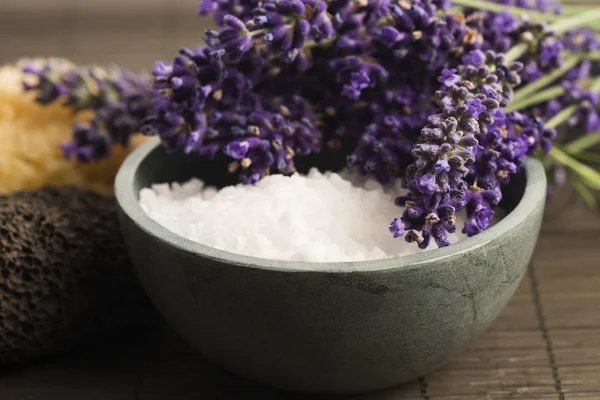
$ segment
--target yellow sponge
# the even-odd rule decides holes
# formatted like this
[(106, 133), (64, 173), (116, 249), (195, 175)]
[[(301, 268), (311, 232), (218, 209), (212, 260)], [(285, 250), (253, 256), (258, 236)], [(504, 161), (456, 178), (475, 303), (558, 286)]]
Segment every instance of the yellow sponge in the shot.
[(22, 87), (23, 74), (17, 64), (0, 67), (0, 195), (24, 189), (34, 189), (47, 185), (74, 185), (108, 195), (112, 194), (114, 177), (121, 163), (128, 152), (143, 142), (145, 138), (139, 135), (134, 138), (128, 150), (116, 145), (109, 159), (89, 164), (80, 164), (75, 161), (65, 160), (58, 144), (70, 140), (72, 123), (76, 121), (82, 122), (90, 119), (91, 115), (81, 113), (76, 116), (67, 108), (57, 104), (41, 106), (34, 101), (35, 93), (25, 93)]

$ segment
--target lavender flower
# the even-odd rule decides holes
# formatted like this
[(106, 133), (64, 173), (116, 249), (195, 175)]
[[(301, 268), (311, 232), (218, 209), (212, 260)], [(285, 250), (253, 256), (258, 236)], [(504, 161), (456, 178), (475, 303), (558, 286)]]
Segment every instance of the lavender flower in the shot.
[(599, 104), (599, 93), (580, 86), (576, 83), (566, 79), (561, 84), (564, 89), (564, 94), (547, 102), (523, 110), (528, 116), (532, 120), (543, 118), (550, 119), (562, 110), (573, 105), (577, 106), (575, 113), (568, 119), (564, 127), (568, 129), (565, 132), (567, 137), (573, 133), (581, 133), (588, 134), (600, 129)]
[(384, 67), (379, 64), (366, 62), (357, 56), (349, 56), (332, 59), (329, 63), (329, 67), (336, 80), (342, 87), (341, 95), (351, 100), (358, 100), (361, 96), (362, 91), (369, 88), (374, 88), (377, 84), (381, 85), (385, 83), (388, 77), (388, 73)]
[[(334, 31), (331, 19), (327, 11), (327, 3), (319, 0), (282, 0), (275, 2), (269, 2), (252, 10), (253, 18), (249, 20), (243, 20), (232, 14), (225, 15), (220, 21), (227, 27), (220, 32), (208, 30), (205, 36), (209, 45), (216, 50), (221, 48), (230, 61), (237, 61), (248, 51), (259, 44), (266, 46), (271, 54), (276, 55), (290, 62), (296, 58), (306, 41), (311, 40), (318, 43), (333, 36)], [(203, 2), (202, 9), (207, 5)], [(243, 11), (238, 14), (245, 15)]]
[(421, 248), (427, 247), (432, 238), (439, 247), (450, 244), (446, 233), (455, 231), (455, 213), (466, 206), (470, 223), (465, 228), (465, 233), (478, 234), (476, 227), (485, 228), (493, 211), (490, 204), (498, 204), (500, 191), (495, 188), (480, 188), (469, 176), (472, 170), (469, 166), (484, 154), (495, 150), (479, 145), (479, 140), (489, 141), (489, 136), (495, 136), (496, 126), (504, 122), (505, 116), (500, 107), (506, 105), (512, 96), (513, 87), (521, 82), (518, 74), (523, 65), (517, 62), (505, 67), (503, 56), (492, 52), (472, 51), (463, 57), (463, 63), (455, 70), (444, 70), (439, 78), (442, 88), (435, 94), (440, 111), (428, 118), (429, 124), (421, 131), (421, 136), (412, 153), (416, 161), (406, 169), (405, 187), (409, 189), (409, 195), (397, 198), (397, 206), (406, 207), (400, 221), (396, 220), (390, 228), (396, 237), (405, 232), (405, 239), (410, 242), (417, 242)]
[[(600, 50), (600, 41), (598, 37), (593, 31), (586, 29), (576, 29), (566, 33), (562, 39), (563, 46), (566, 50), (577, 53), (592, 52)], [(600, 62), (585, 59), (580, 62), (580, 64), (569, 71), (566, 77), (569, 81), (574, 81), (582, 79), (589, 79), (591, 76), (596, 75), (600, 72)]]
[(28, 62), (23, 68), (26, 77), (24, 83), (25, 90), (37, 92), (36, 100), (41, 104), (60, 102), (75, 112), (90, 111), (94, 114), (89, 124), (77, 124), (73, 126), (73, 141), (60, 145), (67, 159), (73, 156), (80, 162), (96, 161), (109, 155), (113, 145), (127, 146), (131, 135), (137, 133), (141, 121), (150, 111), (150, 78), (142, 74), (137, 74), (115, 67), (104, 70), (99, 68), (81, 68), (62, 61), (50, 60), (43, 63)]
[(83, 163), (100, 160), (111, 155), (112, 143), (109, 136), (100, 134), (101, 129), (98, 124), (98, 121), (94, 119), (90, 124), (73, 124), (72, 142), (60, 144), (60, 147), (66, 159), (70, 159), (74, 156), (77, 161)]
[(314, 125), (314, 114), (308, 102), (299, 95), (278, 96), (271, 91), (261, 92), (259, 82), (261, 62), (253, 63), (252, 54), (244, 54), (237, 68), (225, 65), (211, 47), (200, 47), (193, 51), (184, 48), (170, 66), (159, 61), (154, 69), (154, 112), (144, 120), (142, 132), (147, 135), (159, 135), (169, 152), (195, 153), (204, 157), (213, 158), (222, 153), (235, 160), (229, 166), (230, 173), (238, 170), (242, 183), (255, 183), (262, 177), (272, 172), (288, 174), (295, 172), (294, 157), (307, 155), (320, 150), (321, 142), (320, 134)]
[(585, 133), (590, 133), (595, 131), (600, 128), (600, 118), (598, 114), (598, 107), (600, 94), (596, 92), (584, 89), (573, 83), (568, 81), (564, 81), (563, 86), (565, 90), (565, 95), (563, 98), (564, 104), (568, 105), (573, 104), (579, 105), (577, 112), (572, 116), (567, 124), (573, 128), (580, 128)]
[(198, 3), (198, 11), (199, 15), (204, 16), (212, 14), (215, 22), (220, 26), (223, 26), (223, 20), (226, 15), (232, 15), (241, 20), (246, 21), (252, 18), (253, 10), (257, 9), (261, 4), (261, 1), (257, 0), (203, 0)]
[(58, 60), (52, 60), (45, 64), (34, 63), (30, 61), (23, 66), (23, 73), (35, 76), (36, 82), (32, 83), (27, 79), (23, 82), (24, 90), (34, 90), (37, 92), (36, 101), (42, 105), (47, 105), (52, 103), (65, 95), (69, 92), (69, 88), (62, 82), (62, 75), (74, 66), (66, 61)]

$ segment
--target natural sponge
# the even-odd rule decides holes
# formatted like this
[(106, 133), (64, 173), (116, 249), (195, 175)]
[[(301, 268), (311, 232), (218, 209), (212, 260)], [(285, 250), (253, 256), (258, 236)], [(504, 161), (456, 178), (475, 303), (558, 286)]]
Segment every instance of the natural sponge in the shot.
[(149, 314), (150, 306), (134, 274), (121, 240), (114, 201), (93, 192), (72, 187), (45, 187), (39, 190), (18, 192), (7, 196), (0, 196), (0, 365), (23, 362), (38, 357), (70, 349), (77, 346), (112, 337), (144, 322)]
[(111, 194), (113, 190), (113, 183), (116, 172), (127, 153), (146, 139), (140, 135), (133, 137), (129, 149), (124, 149), (119, 146), (114, 146), (111, 157), (91, 164), (82, 164), (75, 161), (65, 159), (58, 145), (71, 140), (73, 122), (88, 122), (92, 115), (89, 111), (74, 115), (72, 111), (58, 102), (43, 106), (35, 102), (35, 93), (23, 91), (23, 81), (25, 77), (18, 64), (0, 67), (0, 194), (10, 193), (18, 190), (39, 188), (45, 185), (73, 185), (94, 190), (104, 194)]

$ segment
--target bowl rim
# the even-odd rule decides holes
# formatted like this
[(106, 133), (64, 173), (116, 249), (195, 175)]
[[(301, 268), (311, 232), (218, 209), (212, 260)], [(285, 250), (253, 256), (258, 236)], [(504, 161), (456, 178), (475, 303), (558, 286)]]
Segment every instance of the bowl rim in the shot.
[(288, 273), (309, 272), (332, 273), (371, 272), (395, 270), (406, 270), (432, 264), (442, 260), (463, 255), (496, 240), (514, 229), (529, 218), (540, 206), (544, 207), (546, 195), (546, 177), (544, 168), (538, 160), (529, 156), (525, 168), (526, 179), (524, 194), (514, 210), (484, 232), (449, 246), (412, 254), (376, 260), (360, 261), (326, 262), (291, 261), (267, 259), (235, 253), (214, 248), (191, 240), (172, 232), (152, 219), (140, 206), (132, 185), (137, 171), (144, 159), (160, 145), (160, 138), (153, 137), (139, 146), (128, 155), (121, 165), (116, 176), (114, 186), (117, 203), (123, 213), (140, 229), (168, 246), (222, 263), (253, 269)]

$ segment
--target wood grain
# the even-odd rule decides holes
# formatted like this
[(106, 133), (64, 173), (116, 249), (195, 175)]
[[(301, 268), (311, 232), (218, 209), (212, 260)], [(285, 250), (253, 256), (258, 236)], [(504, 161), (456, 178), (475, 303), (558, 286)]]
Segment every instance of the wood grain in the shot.
[[(393, 389), (350, 397), (307, 397), (312, 398), (331, 398), (431, 400), (502, 400), (506, 399), (547, 400), (565, 398), (571, 400), (600, 400), (600, 230), (600, 216), (579, 205), (564, 203), (547, 215), (534, 258), (535, 283), (530, 275), (526, 276), (514, 297), (492, 327), (464, 353), (438, 371), (418, 381)], [(0, 400), (140, 400), (237, 399), (241, 398), (284, 399), (307, 398), (249, 382), (214, 366), (192, 350), (157, 318), (156, 330), (76, 353), (48, 359), (28, 368), (0, 372)], [(79, 63), (118, 64), (135, 70), (150, 69), (156, 60), (171, 58), (181, 46), (200, 44), (203, 29), (213, 24), (194, 15), (196, 0), (107, 0), (101, 1), (55, 0), (6, 0), (0, 3), (0, 62), (4, 63), (28, 56), (63, 56)]]

